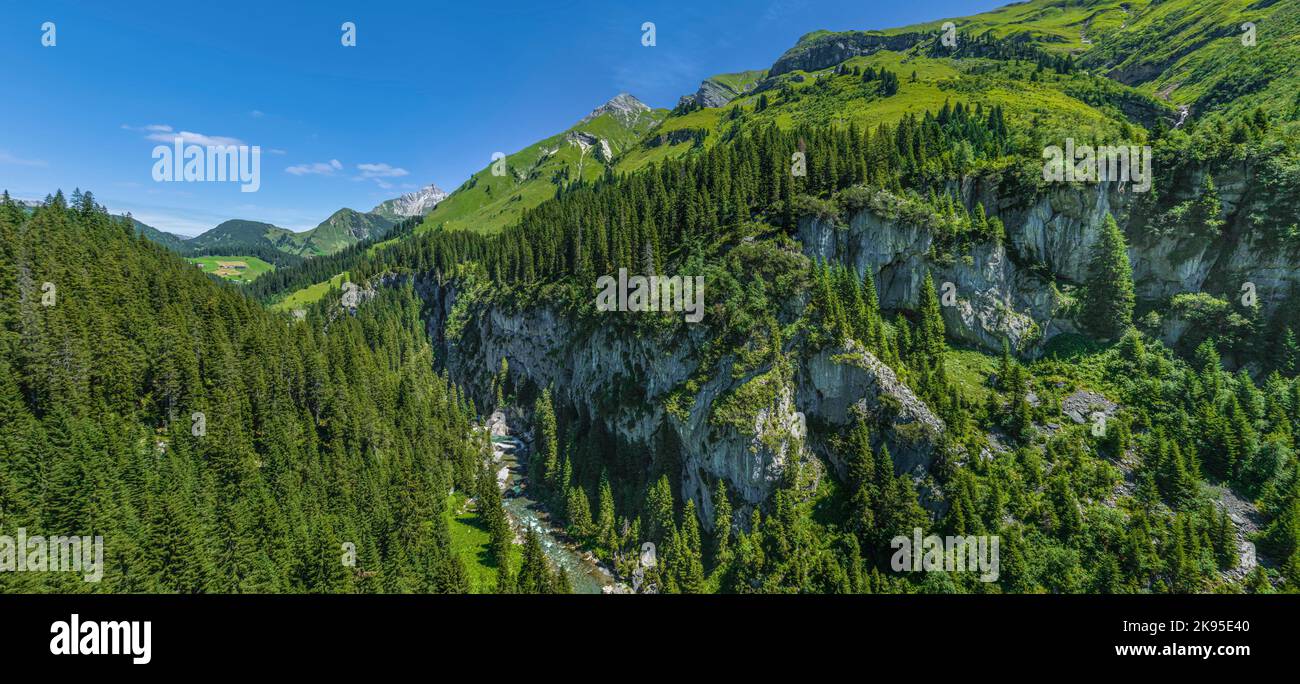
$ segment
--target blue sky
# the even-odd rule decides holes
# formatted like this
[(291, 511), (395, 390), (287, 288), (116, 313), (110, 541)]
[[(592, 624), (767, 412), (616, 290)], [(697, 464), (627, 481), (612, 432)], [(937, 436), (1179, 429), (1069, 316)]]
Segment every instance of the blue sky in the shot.
[[(893, 2), (804, 0), (657, 2), (591, 1), (319, 2), (86, 2), (3, 2), (0, 57), (11, 98), (0, 111), (0, 186), (19, 198), (38, 199), (57, 189), (92, 189), (101, 203), (164, 230), (191, 236), (230, 218), (262, 220), (295, 230), (310, 229), (340, 207), (367, 210), (386, 199), (433, 182), (450, 192), (475, 171), (488, 165), (493, 151), (511, 152), (565, 128), (619, 92), (627, 91), (654, 107), (669, 107), (711, 74), (767, 67), (800, 36), (812, 30), (876, 29), (980, 12), (1007, 3), (1003, 0)], [(152, 147), (180, 132), (194, 142), (233, 140), (262, 147), (260, 190), (244, 194), (235, 183), (157, 183), (152, 178)], [(340, 26), (347, 20), (357, 25), (357, 46), (342, 47)], [(641, 25), (648, 20), (656, 25), (656, 46), (641, 45)], [(42, 23), (54, 22), (56, 46), (42, 47)]]

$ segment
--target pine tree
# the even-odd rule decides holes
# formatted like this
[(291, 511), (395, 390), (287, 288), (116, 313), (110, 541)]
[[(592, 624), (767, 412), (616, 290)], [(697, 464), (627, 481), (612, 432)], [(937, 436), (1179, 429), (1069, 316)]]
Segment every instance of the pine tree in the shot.
[[(865, 544), (869, 543), (870, 536), (876, 529), (875, 510), (878, 504), (878, 491), (877, 486), (880, 480), (877, 468), (876, 458), (871, 447), (866, 416), (858, 416), (848, 437), (846, 460), (848, 464), (848, 482), (850, 494), (847, 527)], [(888, 476), (892, 480), (892, 462)]]
[(482, 467), (477, 488), (477, 502), (478, 516), (490, 535), (490, 550), (493, 560), (501, 571), (508, 571), (509, 553), (514, 534), (504, 509), (501, 493), (495, 476), (490, 467)]
[(501, 360), (499, 370), (495, 378), (495, 395), (497, 408), (504, 408), (506, 404), (506, 385), (509, 379), (508, 360), (503, 356)]
[(602, 473), (599, 490), (598, 501), (598, 514), (596, 522), (596, 539), (598, 548), (607, 557), (612, 557), (617, 550), (618, 546), (615, 524), (615, 508), (612, 488), (607, 473)]
[[(1290, 559), (1300, 551), (1300, 478), (1293, 478), (1289, 491), (1278, 508), (1276, 513), (1262, 535), (1264, 546), (1275, 558)], [(1300, 577), (1289, 575), (1289, 579), (1296, 582)]]
[(1217, 237), (1225, 222), (1220, 217), (1222, 210), (1222, 205), (1212, 176), (1208, 172), (1203, 177), (1198, 196), (1194, 203), (1188, 219), (1197, 234), (1208, 237)]
[(719, 478), (713, 497), (714, 515), (714, 532), (715, 558), (722, 562), (728, 555), (730, 548), (733, 509), (727, 491), (726, 483), (723, 478)]
[(921, 351), (925, 367), (933, 367), (942, 362), (942, 358), (945, 348), (945, 326), (942, 315), (942, 310), (931, 274), (927, 272), (919, 295), (920, 319), (916, 341), (917, 348)]
[(1278, 370), (1287, 377), (1295, 377), (1300, 369), (1300, 344), (1292, 327), (1286, 326), (1283, 331), (1279, 344), (1279, 348), (1275, 363)]
[(536, 401), (534, 408), (534, 444), (536, 449), (535, 464), (541, 467), (534, 473), (534, 477), (545, 483), (546, 487), (553, 492), (569, 484), (559, 480), (559, 459), (558, 430), (554, 408), (549, 388), (545, 388)]
[(666, 547), (670, 532), (674, 526), (674, 507), (672, 491), (667, 476), (663, 475), (657, 480), (648, 493), (646, 498), (643, 529), (648, 540), (661, 547)]
[(542, 594), (551, 593), (554, 585), (554, 579), (547, 559), (542, 548), (539, 537), (533, 529), (529, 528), (525, 536), (522, 563), (516, 579), (516, 593), (531, 594)]
[(568, 490), (566, 508), (569, 524), (569, 529), (578, 539), (584, 539), (591, 535), (593, 522), (591, 515), (589, 499), (582, 487), (575, 485)]
[(678, 563), (681, 572), (677, 578), (677, 585), (680, 592), (690, 594), (702, 593), (705, 588), (703, 567), (701, 534), (694, 499), (689, 499), (684, 509), (681, 530), (681, 547), (677, 550), (682, 556)]
[(1100, 237), (1094, 246), (1082, 315), (1084, 325), (1092, 334), (1103, 340), (1116, 339), (1130, 326), (1135, 299), (1131, 270), (1123, 235), (1113, 217), (1107, 215)]

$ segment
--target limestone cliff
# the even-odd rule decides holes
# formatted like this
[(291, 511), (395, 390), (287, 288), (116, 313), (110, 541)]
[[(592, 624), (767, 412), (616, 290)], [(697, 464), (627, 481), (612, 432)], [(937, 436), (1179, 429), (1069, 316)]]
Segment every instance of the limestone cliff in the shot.
[[(995, 209), (1005, 225), (1006, 241), (979, 243), (960, 255), (941, 255), (931, 230), (861, 210), (849, 217), (847, 223), (809, 216), (800, 222), (799, 237), (807, 256), (851, 265), (859, 275), (871, 268), (884, 309), (915, 310), (925, 272), (929, 269), (942, 296), (943, 283), (951, 283), (955, 298), (942, 307), (949, 336), (989, 350), (999, 350), (1005, 337), (1021, 352), (1032, 355), (1057, 334), (1074, 331), (1060, 288), (1081, 285), (1087, 280), (1092, 249), (1107, 214), (1114, 215), (1129, 237), (1129, 253), (1138, 298), (1159, 310), (1177, 293), (1208, 293), (1220, 298), (1236, 298), (1247, 281), (1253, 284), (1263, 315), (1270, 315), (1300, 283), (1300, 252), (1280, 247), (1249, 227), (1253, 201), (1242, 176), (1227, 176), (1220, 188), (1225, 229), (1212, 238), (1177, 228), (1154, 231), (1133, 219), (1135, 198), (1112, 183), (1059, 185), (1025, 202), (970, 184), (960, 190), (969, 205), (977, 201)], [(1174, 343), (1185, 326), (1166, 325), (1176, 333), (1165, 341)]]
[[(789, 367), (740, 367), (734, 354), (703, 354), (709, 323), (645, 328), (610, 313), (598, 321), (567, 313), (551, 304), (505, 305), (479, 292), (463, 293), (464, 284), (424, 275), (415, 284), (429, 304), (428, 329), (453, 380), (465, 387), (481, 407), (493, 403), (491, 379), (505, 357), (514, 383), (552, 388), (557, 403), (614, 434), (621, 448), (646, 449), (668, 435), (681, 451), (681, 496), (696, 500), (706, 527), (713, 524), (711, 493), (721, 477), (737, 498), (741, 515), (767, 499), (793, 462), (817, 454), (834, 469), (844, 467), (828, 442), (849, 427), (856, 408), (873, 419), (872, 437), (887, 443), (899, 469), (917, 480), (927, 505), (942, 507), (942, 498), (927, 486), (927, 477), (945, 426), (885, 364), (854, 344), (804, 352), (798, 341), (788, 341)], [(1074, 329), (1064, 310), (1062, 290), (1086, 281), (1091, 248), (1108, 213), (1128, 227), (1135, 199), (1112, 185), (1060, 185), (1018, 202), (971, 182), (958, 189), (969, 205), (979, 200), (1005, 222), (1005, 240), (976, 243), (952, 256), (943, 255), (931, 230), (861, 209), (845, 219), (806, 216), (799, 224), (797, 239), (807, 257), (846, 263), (859, 273), (873, 272), (884, 310), (914, 310), (927, 269), (950, 302), (942, 308), (949, 335), (993, 351), (1007, 338), (1024, 353), (1037, 353), (1051, 337)], [(1248, 277), (1256, 283), (1261, 304), (1273, 307), (1299, 278), (1295, 255), (1267, 248), (1230, 219), (1226, 233), (1213, 239), (1177, 234), (1131, 236), (1130, 254), (1139, 296), (1151, 301)], [(1230, 218), (1248, 210), (1249, 196), (1229, 180), (1222, 195)], [(797, 297), (787, 303), (785, 316), (797, 315), (805, 302)], [(1166, 325), (1175, 339), (1186, 326)]]
[[(810, 423), (832, 433), (848, 427), (851, 406), (859, 406), (885, 427), (878, 434), (898, 456), (899, 468), (920, 480), (927, 472), (943, 423), (882, 363), (857, 346), (822, 350), (810, 358), (796, 360), (794, 369), (779, 369), (766, 365), (736, 373), (734, 357), (725, 354), (711, 369), (698, 366), (707, 323), (657, 335), (635, 335), (612, 317), (608, 325), (590, 325), (544, 305), (512, 311), (491, 304), (457, 302), (461, 294), (455, 285), (425, 279), (418, 287), (430, 304), (429, 333), (441, 347), (449, 373), (484, 407), (492, 401), (488, 380), (506, 357), (513, 381), (552, 387), (555, 401), (594, 421), (601, 421), (625, 448), (644, 448), (654, 443), (660, 430), (670, 430), (682, 452), (681, 495), (696, 500), (705, 525), (711, 527), (713, 515), (711, 493), (718, 477), (726, 480), (743, 513), (767, 499), (794, 459), (805, 459), (816, 450), (826, 456), (825, 435), (810, 434)], [(667, 408), (674, 393), (701, 370), (706, 378), (676, 411)], [(452, 337), (445, 334), (448, 319), (464, 321)]]

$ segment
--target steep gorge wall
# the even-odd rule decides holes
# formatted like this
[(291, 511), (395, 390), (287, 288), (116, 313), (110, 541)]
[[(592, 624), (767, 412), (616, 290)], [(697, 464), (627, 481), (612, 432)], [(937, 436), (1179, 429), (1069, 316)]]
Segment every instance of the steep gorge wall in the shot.
[[(683, 466), (680, 480), (682, 497), (695, 500), (706, 526), (713, 526), (712, 492), (718, 477), (725, 479), (742, 515), (767, 499), (795, 458), (805, 458), (814, 450), (843, 467), (829, 450), (823, 435), (841, 432), (852, 422), (854, 405), (877, 421), (876, 438), (887, 442), (901, 470), (924, 479), (944, 425), (882, 362), (857, 346), (827, 349), (795, 362), (793, 371), (784, 376), (767, 365), (733, 374), (734, 358), (727, 354), (710, 369), (682, 415), (668, 411), (665, 403), (671, 394), (699, 372), (700, 345), (705, 340), (707, 321), (659, 335), (640, 336), (614, 317), (646, 314), (608, 312), (609, 322), (574, 319), (544, 305), (516, 311), (478, 302), (455, 340), (443, 335), (460, 293), (454, 285), (423, 281), (416, 285), (431, 307), (428, 322), (431, 337), (440, 345), (451, 378), (466, 387), (480, 407), (492, 404), (490, 380), (505, 357), (513, 380), (551, 387), (556, 401), (603, 425), (628, 448), (643, 448), (655, 443), (659, 430), (671, 430), (680, 446)], [(723, 405), (729, 405), (727, 421), (716, 419)]]
[[(1155, 234), (1134, 228), (1130, 217), (1135, 198), (1114, 183), (1061, 185), (1028, 201), (1000, 197), (991, 189), (968, 184), (960, 190), (969, 203), (981, 202), (1004, 221), (1007, 239), (1001, 244), (990, 241), (973, 245), (968, 252), (948, 259), (939, 256), (932, 231), (862, 210), (851, 216), (846, 225), (811, 217), (801, 220), (798, 236), (808, 257), (851, 265), (860, 277), (871, 268), (884, 309), (916, 310), (925, 273), (929, 270), (941, 295), (944, 282), (955, 285), (956, 303), (942, 308), (950, 336), (991, 351), (999, 350), (1004, 338), (1022, 352), (1033, 356), (1051, 337), (1077, 329), (1062, 310), (1063, 301), (1054, 285), (1082, 285), (1088, 277), (1090, 257), (1107, 214), (1113, 215), (1127, 235), (1137, 297), (1150, 304), (1161, 305), (1177, 294), (1203, 292), (1225, 299), (1236, 299), (1244, 282), (1253, 282), (1263, 315), (1270, 315), (1300, 283), (1300, 253), (1274, 246), (1248, 227), (1252, 199), (1245, 174), (1226, 176), (1219, 190), (1226, 224), (1221, 236), (1205, 237), (1177, 227)], [(1177, 199), (1189, 199), (1195, 195), (1184, 193)]]
[[(480, 407), (493, 403), (491, 380), (505, 357), (514, 380), (552, 388), (557, 402), (602, 425), (627, 448), (650, 448), (667, 429), (681, 447), (681, 496), (695, 500), (707, 527), (713, 523), (711, 494), (718, 477), (726, 480), (743, 513), (767, 499), (793, 460), (815, 452), (840, 471), (844, 467), (827, 441), (850, 426), (856, 408), (877, 421), (872, 437), (887, 443), (900, 471), (909, 472), (928, 495), (927, 473), (944, 426), (881, 361), (856, 346), (823, 349), (794, 360), (792, 372), (780, 377), (769, 365), (734, 373), (735, 358), (725, 354), (710, 368), (699, 368), (709, 320), (656, 334), (643, 332), (616, 317), (646, 314), (614, 313), (581, 320), (545, 305), (514, 308), (474, 301), (456, 318), (464, 323), (455, 339), (447, 339), (446, 326), (461, 294), (454, 283), (425, 278), (415, 284), (429, 305), (428, 328), (453, 379), (467, 389)], [(914, 309), (927, 268), (938, 285), (949, 281), (956, 286), (957, 304), (942, 308), (950, 335), (989, 350), (999, 350), (1004, 336), (1028, 354), (1038, 351), (1051, 336), (1075, 329), (1059, 312), (1061, 302), (1051, 279), (1075, 285), (1087, 279), (1089, 255), (1108, 212), (1126, 226), (1132, 199), (1112, 185), (1065, 185), (1017, 205), (976, 184), (965, 185), (963, 197), (993, 207), (1006, 226), (1006, 241), (975, 244), (968, 253), (941, 262), (930, 231), (860, 210), (843, 225), (813, 217), (801, 220), (798, 237), (807, 256), (849, 264), (860, 274), (871, 268), (885, 309)], [(1296, 256), (1233, 237), (1231, 232), (1215, 240), (1179, 235), (1149, 238), (1131, 236), (1130, 254), (1139, 297), (1158, 300), (1250, 274), (1264, 306), (1275, 306), (1298, 278)], [(681, 412), (667, 411), (668, 398), (691, 378), (704, 378)], [(720, 407), (735, 401), (750, 383), (766, 383), (748, 395), (740, 419), (717, 420)], [(1240, 215), (1247, 194), (1227, 183), (1223, 193), (1226, 215)]]

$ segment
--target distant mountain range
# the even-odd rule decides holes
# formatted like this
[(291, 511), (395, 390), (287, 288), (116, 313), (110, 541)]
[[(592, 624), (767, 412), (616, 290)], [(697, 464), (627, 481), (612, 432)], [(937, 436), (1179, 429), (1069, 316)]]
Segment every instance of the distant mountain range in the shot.
[(134, 226), (137, 233), (143, 235), (148, 239), (174, 251), (181, 252), (186, 250), (186, 238), (159, 230), (136, 219), (128, 216)]
[(367, 213), (347, 208), (341, 208), (313, 229), (298, 233), (269, 223), (242, 219), (230, 219), (195, 237), (189, 238), (162, 231), (129, 216), (137, 233), (154, 242), (184, 255), (205, 254), (256, 254), (274, 257), (277, 253), (287, 255), (282, 261), (296, 261), (295, 257), (308, 257), (332, 254), (364, 240), (381, 237), (403, 219), (430, 213), (448, 194), (437, 186), (432, 184), (420, 189), (383, 202)]

